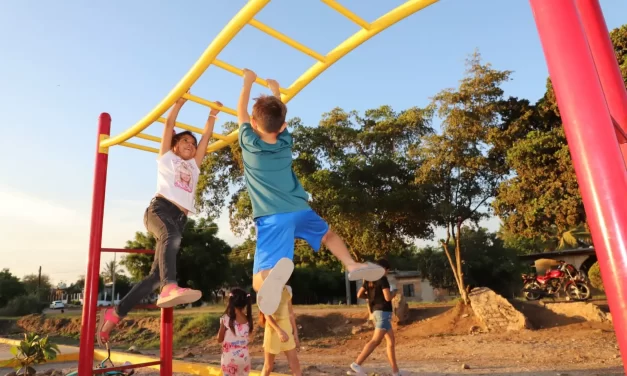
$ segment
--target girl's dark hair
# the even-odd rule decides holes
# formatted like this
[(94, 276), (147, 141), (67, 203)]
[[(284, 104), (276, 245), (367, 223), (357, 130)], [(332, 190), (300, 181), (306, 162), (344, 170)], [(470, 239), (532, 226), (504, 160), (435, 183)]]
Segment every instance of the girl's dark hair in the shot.
[[(383, 259), (379, 259), (376, 263), (380, 266), (386, 270), (388, 270), (390, 269), (390, 265), (388, 261), (387, 260), (382, 258)], [(368, 282), (368, 287), (371, 288), (374, 286), (374, 282)]]
[(192, 137), (194, 139), (196, 146), (198, 145), (198, 141), (196, 137), (192, 132), (188, 131), (182, 131), (184, 132), (176, 133), (173, 137), (171, 143), (171, 148), (174, 148), (177, 144), (182, 138), (183, 136), (188, 135)]
[(253, 327), (252, 307), (250, 295), (242, 289), (238, 288), (233, 288), (230, 293), (228, 302), (227, 307), (225, 313), (229, 318), (229, 327), (234, 334), (235, 334), (236, 309), (242, 309), (245, 307), (247, 308), (246, 315), (248, 321), (249, 329), (252, 333)]
[(391, 269), (390, 268), (390, 265), (388, 261), (388, 260), (382, 258), (377, 261), (377, 264), (387, 270)]

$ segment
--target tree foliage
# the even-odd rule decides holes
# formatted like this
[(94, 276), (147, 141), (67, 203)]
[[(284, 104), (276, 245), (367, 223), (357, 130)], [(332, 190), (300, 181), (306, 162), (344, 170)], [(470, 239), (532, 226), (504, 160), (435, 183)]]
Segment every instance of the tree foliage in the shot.
[(19, 279), (19, 278), (13, 275), (10, 270), (5, 268), (0, 271), (0, 309), (8, 304), (7, 303), (16, 297), (27, 294), (25, 287)]
[[(546, 94), (535, 105), (527, 105), (525, 111), (512, 114), (512, 121), (516, 126), (515, 137), (501, 140), (502, 143), (511, 142), (511, 147), (507, 152), (507, 164), (512, 173), (512, 177), (500, 185), (498, 194), (493, 204), (494, 212), (503, 219), (505, 230), (527, 238), (536, 238), (547, 245), (546, 250), (554, 250), (569, 237), (574, 245), (571, 235), (584, 225), (587, 220), (564, 132), (551, 81), (547, 80)], [(627, 86), (627, 24), (610, 33), (624, 80)], [(579, 239), (585, 242), (585, 235)]]
[[(489, 147), (494, 132), (500, 130), (501, 119), (500, 114), (509, 102), (504, 100), (501, 85), (509, 79), (511, 72), (494, 70), (490, 65), (482, 63), (479, 53), (475, 52), (466, 62), (467, 70), (458, 87), (441, 91), (433, 99), (433, 106), (442, 122), (440, 133), (434, 133), (425, 137), (424, 143), (413, 147), (412, 153), (420, 163), (416, 171), (416, 182), (420, 184), (432, 184), (433, 208), (432, 225), (446, 227), (447, 239), (441, 241), (444, 252), (448, 259), (461, 296), (465, 302), (469, 302), (464, 284), (461, 249), (459, 232), (464, 222), (469, 220), (476, 224), (488, 215), (486, 202), (495, 196), (498, 185), (503, 180), (506, 169), (502, 162), (502, 154), (499, 149)], [(453, 258), (449, 246), (452, 239), (455, 254)]]
[(330, 226), (342, 237), (357, 258), (377, 258), (407, 246), (407, 239), (428, 237), (432, 234), (429, 225), (429, 201), (427, 185), (414, 184), (413, 172), (418, 165), (407, 155), (411, 146), (421, 142), (424, 136), (432, 132), (429, 123), (430, 112), (414, 107), (397, 114), (388, 105), (366, 111), (363, 117), (355, 112), (348, 113), (338, 108), (324, 115), (318, 127), (307, 127), (299, 124), (294, 128), (295, 154), (294, 168), (305, 188), (311, 195), (311, 207), (329, 222)]
[[(504, 242), (492, 233), (483, 228), (462, 227), (460, 236), (461, 242), (461, 253), (464, 257), (462, 263), (464, 283), (470, 286), (486, 286), (499, 293), (509, 296), (519, 289), (519, 278), (521, 267), (515, 250), (504, 247)], [(423, 277), (429, 280), (432, 286), (439, 288), (457, 288), (457, 283), (449, 264), (446, 256), (442, 250), (434, 247), (427, 247), (420, 250), (418, 254), (418, 269)]]
[(27, 294), (38, 296), (41, 301), (47, 300), (50, 291), (52, 287), (49, 276), (45, 274), (41, 274), (41, 278), (38, 274), (30, 274), (23, 277), (22, 282)]
[[(181, 286), (191, 287), (206, 292), (214, 292), (223, 286), (229, 274), (229, 265), (227, 257), (231, 249), (225, 242), (217, 237), (217, 228), (214, 223), (204, 218), (198, 220), (188, 219), (183, 232), (183, 237), (180, 250), (177, 256), (177, 280)], [(150, 272), (154, 255), (138, 254), (128, 254), (121, 262), (131, 274), (133, 281), (138, 282), (147, 276)], [(149, 233), (137, 232), (133, 240), (127, 241), (126, 249), (155, 249), (155, 238)]]
[(588, 276), (590, 280), (591, 285), (595, 288), (601, 291), (604, 291), (604, 287), (601, 274), (600, 267), (597, 261), (590, 268), (588, 272)]

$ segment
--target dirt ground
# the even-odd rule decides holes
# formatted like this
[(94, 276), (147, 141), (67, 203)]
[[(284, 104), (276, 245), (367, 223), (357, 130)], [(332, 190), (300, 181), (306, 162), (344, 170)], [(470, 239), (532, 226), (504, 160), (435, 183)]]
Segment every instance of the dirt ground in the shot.
[[(526, 302), (515, 302), (515, 306), (527, 316), (534, 329), (514, 332), (469, 334), (471, 328), (482, 326), (470, 309), (461, 305), (427, 305), (411, 308), (409, 324), (395, 326), (397, 346), (396, 350), (398, 362), (405, 375), (456, 376), (462, 375), (565, 376), (624, 375), (615, 335), (611, 324), (586, 321), (580, 318), (569, 318), (552, 312), (540, 305)], [(351, 333), (366, 323), (367, 314), (364, 310), (351, 308), (323, 309), (309, 309), (299, 306), (297, 313), (301, 336), (302, 348), (299, 356), (305, 375), (345, 375), (349, 366), (372, 335), (372, 330), (366, 327), (356, 334)], [(205, 343), (197, 346), (175, 350), (175, 358), (184, 358), (188, 361), (219, 364), (221, 347), (209, 338)], [(385, 352), (384, 341), (364, 365), (371, 373), (381, 376), (391, 374)], [(263, 360), (261, 332), (256, 335), (251, 348), (254, 369), (260, 369)], [(276, 372), (289, 374), (286, 361), (278, 357), (275, 367)], [(41, 325), (48, 330), (64, 330), (59, 323)], [(157, 374), (147, 369), (142, 375)], [(141, 350), (146, 354), (157, 352)]]

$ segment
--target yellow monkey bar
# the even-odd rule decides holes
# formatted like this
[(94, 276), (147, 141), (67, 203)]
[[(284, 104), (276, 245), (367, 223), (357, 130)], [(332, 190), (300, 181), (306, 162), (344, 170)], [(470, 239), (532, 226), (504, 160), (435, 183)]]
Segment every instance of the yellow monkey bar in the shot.
[[(162, 115), (182, 96), (191, 101), (212, 108), (218, 108), (216, 103), (186, 92), (198, 79), (211, 64), (237, 75), (243, 75), (242, 70), (216, 58), (223, 49), (247, 24), (267, 34), (317, 60), (312, 66), (299, 77), (287, 88), (281, 88), (282, 100), (287, 103), (312, 81), (333, 64), (357, 47), (366, 41), (392, 25), (438, 1), (439, 0), (409, 0), (374, 21), (369, 23), (334, 0), (319, 0), (362, 28), (324, 56), (274, 29), (253, 18), (272, 0), (249, 0), (221, 31), (187, 73), (159, 104), (134, 125), (116, 136), (103, 139), (100, 143), (102, 149), (117, 145), (158, 153), (158, 149), (126, 141), (134, 137), (159, 143), (162, 138), (140, 133), (154, 122), (166, 123)], [(237, 130), (227, 135), (213, 134), (215, 141), (208, 146), (207, 152), (216, 151), (236, 141), (238, 134)], [(177, 122), (176, 127), (198, 133), (203, 133), (201, 128)], [(219, 109), (225, 113), (236, 116), (236, 111), (229, 107), (224, 106)], [(268, 87), (267, 82), (258, 77), (256, 83)]]

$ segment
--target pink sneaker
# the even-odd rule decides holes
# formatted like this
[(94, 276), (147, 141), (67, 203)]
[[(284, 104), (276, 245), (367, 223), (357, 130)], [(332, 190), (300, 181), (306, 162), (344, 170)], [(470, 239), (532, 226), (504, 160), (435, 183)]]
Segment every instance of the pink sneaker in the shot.
[(97, 326), (97, 332), (96, 334), (97, 338), (97, 342), (100, 347), (104, 347), (104, 344), (109, 342), (110, 338), (110, 331), (103, 331), (104, 326), (106, 322), (111, 322), (116, 325), (121, 321), (121, 318), (114, 314), (114, 308), (109, 308), (102, 310), (99, 316), (99, 320)]
[(199, 290), (195, 290), (187, 288), (182, 288), (174, 284), (170, 284), (165, 286), (162, 290), (157, 301), (157, 306), (161, 308), (170, 308), (178, 305), (189, 304), (197, 301), (201, 298), (202, 294)]

